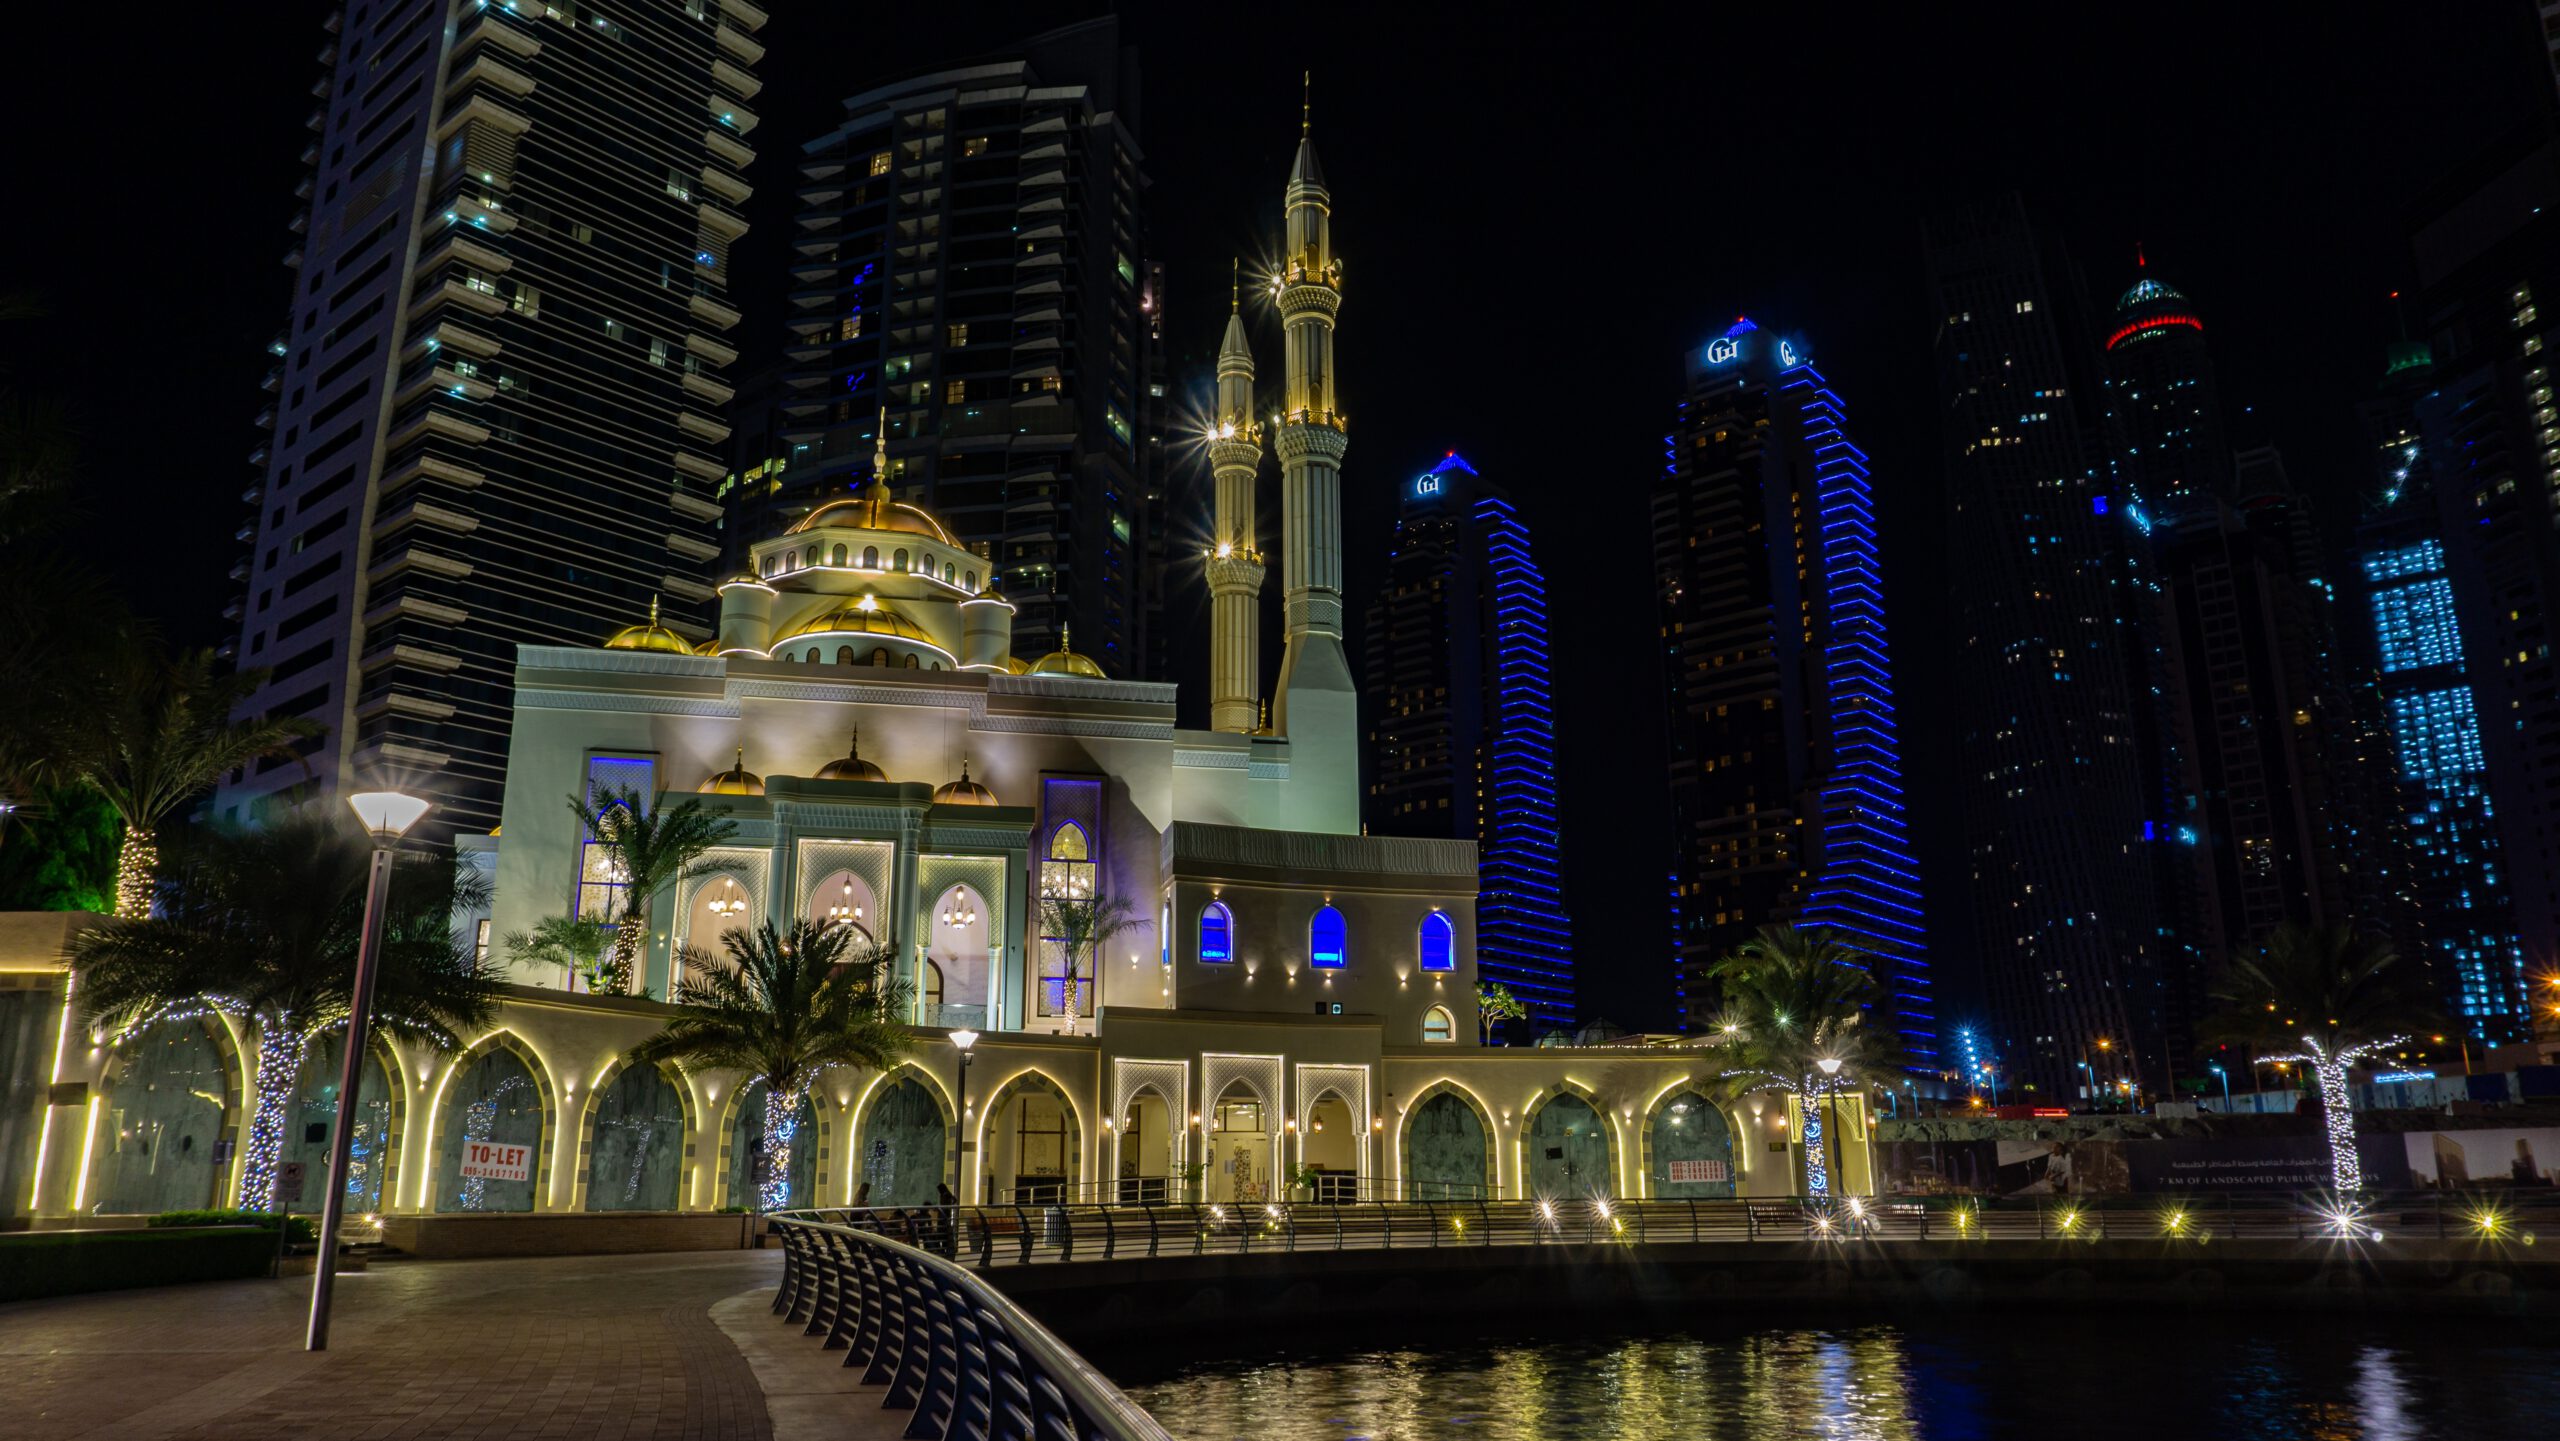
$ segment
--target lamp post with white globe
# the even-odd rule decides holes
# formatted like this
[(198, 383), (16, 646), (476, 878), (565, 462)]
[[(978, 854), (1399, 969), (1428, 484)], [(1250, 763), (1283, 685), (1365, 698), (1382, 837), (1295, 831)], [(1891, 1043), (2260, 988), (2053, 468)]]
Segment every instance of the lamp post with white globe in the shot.
[(950, 1032), (949, 1039), (958, 1055), (956, 1091), (956, 1118), (959, 1130), (954, 1167), (955, 1192), (965, 1200), (966, 1168), (973, 1148), (970, 1139), (967, 1081), (972, 1049), (978, 1037), (977, 1031), (963, 1028)]
[(314, 1289), (306, 1339), (307, 1351), (325, 1351), (335, 1270), (337, 1236), (342, 1219), (363, 1066), (367, 1054), (369, 1015), (381, 948), (389, 881), (400, 838), (431, 808), (429, 801), (385, 790), (351, 795), (347, 801), (370, 833), (373, 846), (356, 968), (350, 996), (348, 1026), (320, 1230)]
[(1843, 1063), (1838, 1057), (1821, 1057), (1816, 1063), (1825, 1078), (1823, 1102), (1829, 1109), (1825, 1138), (1829, 1153), (1827, 1164), (1835, 1193), (1845, 1193), (1846, 1182), (1840, 1166), (1841, 1150), (1837, 1137), (1838, 1116), (1835, 1098), (1837, 1090), (1836, 1080)]

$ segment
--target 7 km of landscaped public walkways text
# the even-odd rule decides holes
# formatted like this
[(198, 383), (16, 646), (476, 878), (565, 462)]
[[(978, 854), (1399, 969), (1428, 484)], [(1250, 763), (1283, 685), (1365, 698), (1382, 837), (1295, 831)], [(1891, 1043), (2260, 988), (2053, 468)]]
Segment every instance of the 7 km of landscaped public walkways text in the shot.
[(743, 1251), (534, 1259), (382, 1262), (338, 1279), (329, 1352), (302, 1351), (310, 1278), (211, 1283), (0, 1305), (0, 1435), (15, 1441), (170, 1437), (281, 1441), (303, 1438), (472, 1438), (476, 1441), (693, 1441), (895, 1436), (909, 1415), (879, 1411), (879, 1388), (857, 1386), (841, 1359), (767, 1311), (781, 1254)]

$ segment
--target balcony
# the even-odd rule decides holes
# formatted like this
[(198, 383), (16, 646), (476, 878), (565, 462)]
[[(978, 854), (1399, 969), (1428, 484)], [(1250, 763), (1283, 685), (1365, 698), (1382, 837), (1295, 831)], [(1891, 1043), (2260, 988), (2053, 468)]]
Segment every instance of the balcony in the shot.
[(717, 559), (720, 554), (720, 547), (670, 530), (664, 535), (663, 540), (668, 549), (675, 554), (694, 561), (703, 562)]
[(459, 670), (462, 664), (460, 657), (405, 643), (397, 643), (366, 652), (360, 662), (360, 669), (370, 672), (394, 665), (401, 665), (441, 674), (448, 674)]
[(724, 423), (689, 410), (679, 412), (677, 419), (679, 427), (690, 435), (701, 439), (714, 446), (725, 443), (731, 433), (731, 427)]
[(700, 521), (713, 522), (721, 520), (725, 514), (723, 508), (718, 504), (686, 491), (678, 490), (670, 493), (669, 500), (671, 507), (677, 514)]
[(452, 757), (446, 752), (384, 739), (360, 749), (354, 755), (354, 762), (359, 773), (378, 773), (384, 770), (420, 770), (441, 769), (450, 763)]
[(413, 595), (402, 595), (391, 601), (374, 607), (364, 615), (363, 622), (368, 628), (380, 626), (396, 619), (414, 619), (445, 626), (458, 625), (469, 619), (469, 612), (461, 608), (449, 606)]
[(721, 0), (721, 8), (726, 15), (735, 19), (749, 31), (759, 30), (768, 21), (767, 11), (748, 0)]
[(458, 709), (452, 704), (396, 690), (386, 690), (369, 695), (359, 703), (356, 712), (359, 719), (371, 719), (387, 714), (398, 714), (439, 721), (449, 719)]
[(723, 24), (716, 31), (715, 40), (720, 49), (744, 65), (759, 64), (766, 52), (766, 47), (760, 42), (751, 38), (746, 30), (733, 25)]
[(693, 316), (723, 330), (735, 327), (741, 318), (741, 312), (708, 296), (697, 293), (689, 298), (689, 310)]
[(367, 575), (371, 583), (380, 584), (413, 570), (423, 573), (451, 579), (465, 578), (473, 573), (474, 567), (470, 564), (439, 553), (411, 545), (402, 547), (373, 566)]
[(701, 184), (711, 193), (732, 205), (743, 205), (752, 195), (754, 189), (729, 171), (707, 164), (700, 169), (699, 177)]
[(737, 351), (723, 342), (697, 332), (689, 333), (684, 339), (687, 352), (713, 364), (725, 367), (734, 363), (738, 355)]
[(416, 377), (400, 388), (395, 397), (394, 409), (403, 409), (432, 393), (442, 393), (458, 398), (480, 401), (490, 398), (495, 392), (494, 387), (474, 376), (464, 375), (448, 367), (439, 365)]
[(418, 324), (440, 307), (449, 303), (463, 307), (485, 316), (495, 316), (507, 308), (507, 303), (493, 292), (472, 287), (458, 278), (449, 278), (435, 286), (421, 291), (410, 308), (409, 317), (412, 324)]
[(387, 472), (381, 483), (381, 492), (386, 495), (424, 480), (434, 480), (466, 489), (476, 489), (487, 481), (485, 473), (430, 454), (419, 454)]
[(507, 51), (520, 58), (530, 59), (539, 55), (543, 48), (540, 41), (484, 10), (479, 12), (477, 21), (469, 22), (455, 43), (454, 50), (457, 55), (468, 53), (473, 47), (484, 44)]
[(395, 452), (413, 443), (432, 437), (470, 445), (485, 443), (491, 434), (489, 430), (441, 410), (431, 409), (388, 437), (385, 448)]
[(682, 386), (685, 391), (714, 405), (727, 405), (734, 396), (735, 392), (733, 387), (695, 372), (685, 372), (682, 377)]
[(446, 207), (447, 215), (457, 223), (468, 224), (474, 228), (502, 235), (512, 231), (517, 224), (516, 220), (497, 207), (467, 195), (457, 195)]
[(719, 125), (740, 136), (751, 134), (761, 118), (741, 104), (715, 94), (706, 97), (706, 103), (709, 111)]
[(419, 268), (430, 272), (450, 262), (462, 261), (490, 275), (504, 274), (512, 268), (512, 259), (479, 243), (468, 234), (458, 232), (446, 236), (441, 243), (432, 245)]
[(748, 168), (756, 156), (753, 150), (717, 127), (705, 131), (703, 138), (705, 145), (712, 153), (740, 170)]
[(414, 524), (425, 526), (455, 534), (469, 534), (479, 529), (480, 521), (474, 517), (420, 498), (376, 520), (374, 528), (377, 537), (387, 537)]
[(530, 94), (536, 89), (536, 81), (498, 59), (495, 55), (483, 50), (449, 78), (447, 85), (448, 94), (469, 85), (482, 84), (519, 98)]
[[(751, 99), (760, 91), (762, 83), (756, 76), (724, 58), (715, 58), (710, 69), (715, 83), (743, 99)], [(733, 33), (724, 29), (720, 33), (725, 37)]]
[(748, 224), (743, 218), (706, 201), (697, 205), (698, 222), (703, 230), (726, 241), (733, 241), (747, 232)]
[(413, 362), (434, 351), (453, 352), (479, 360), (492, 359), (504, 349), (500, 342), (478, 332), (464, 328), (447, 319), (413, 338), (412, 342), (403, 352), (404, 362)]
[(714, 483), (724, 480), (727, 474), (726, 468), (718, 462), (692, 452), (680, 450), (672, 454), (671, 463), (675, 469), (695, 478)]
[(439, 142), (449, 138), (474, 121), (513, 136), (522, 136), (533, 125), (529, 118), (498, 103), (486, 92), (481, 92), (448, 113), (436, 133)]

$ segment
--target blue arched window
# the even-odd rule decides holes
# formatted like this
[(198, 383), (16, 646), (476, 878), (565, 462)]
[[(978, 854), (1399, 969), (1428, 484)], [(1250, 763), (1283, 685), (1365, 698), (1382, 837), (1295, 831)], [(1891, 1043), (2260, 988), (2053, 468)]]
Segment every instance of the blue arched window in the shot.
[(1317, 968), (1342, 968), (1346, 963), (1346, 936), (1344, 919), (1339, 911), (1329, 905), (1320, 909), (1311, 920), (1309, 931), (1310, 965)]
[(1454, 969), (1454, 927), (1445, 913), (1433, 912), (1423, 920), (1419, 933), (1420, 967), (1425, 972), (1449, 971)]
[(1232, 938), (1233, 924), (1230, 911), (1220, 902), (1212, 902), (1202, 912), (1199, 922), (1197, 957), (1203, 963), (1223, 963), (1232, 960)]

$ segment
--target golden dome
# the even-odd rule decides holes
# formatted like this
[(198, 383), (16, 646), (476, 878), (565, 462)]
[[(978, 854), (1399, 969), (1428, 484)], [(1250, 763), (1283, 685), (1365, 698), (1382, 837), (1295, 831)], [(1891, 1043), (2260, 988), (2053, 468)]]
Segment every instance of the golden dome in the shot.
[(647, 623), (623, 628), (604, 642), (604, 648), (690, 655), (697, 653), (693, 644), (660, 623), (658, 599), (653, 596)]
[(1062, 675), (1101, 679), (1107, 677), (1095, 661), (1072, 651), (1069, 628), (1062, 625), (1060, 649), (1044, 656), (1030, 667), (1029, 673), (1036, 675)]
[(1030, 663), (1009, 655), (1004, 658), (1004, 665), (1008, 674), (1015, 675), (1024, 675), (1030, 673), (1031, 669)]
[(991, 806), (1000, 804), (994, 793), (986, 787), (970, 779), (968, 763), (964, 757), (961, 779), (938, 787), (931, 800), (936, 804), (982, 806)]
[(820, 769), (815, 779), (830, 781), (884, 782), (888, 779), (881, 768), (858, 757), (858, 731), (852, 738), (847, 756), (830, 762)]
[(826, 502), (786, 529), (786, 534), (797, 534), (823, 527), (837, 526), (916, 535), (932, 538), (946, 545), (958, 545), (938, 519), (920, 507), (892, 499), (889, 487), (876, 474), (858, 493)]
[(718, 795), (761, 796), (766, 792), (763, 778), (746, 770), (743, 764), (743, 749), (739, 748), (734, 769), (713, 775), (701, 787), (702, 793)]
[(867, 593), (858, 599), (823, 612), (795, 629), (787, 639), (823, 634), (857, 634), (881, 636), (924, 644), (938, 651), (940, 647), (927, 632), (898, 614), (871, 594)]

